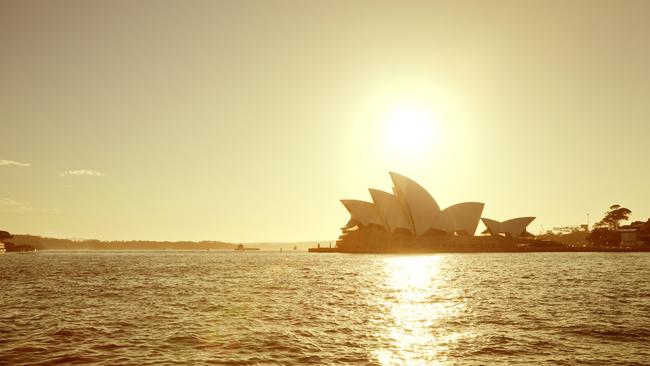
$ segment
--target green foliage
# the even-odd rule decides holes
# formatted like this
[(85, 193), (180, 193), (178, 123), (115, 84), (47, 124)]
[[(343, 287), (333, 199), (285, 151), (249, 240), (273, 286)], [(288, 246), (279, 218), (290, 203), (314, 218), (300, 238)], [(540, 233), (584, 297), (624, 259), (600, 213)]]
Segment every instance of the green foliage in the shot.
[(146, 241), (110, 241), (88, 240), (77, 240), (49, 238), (31, 235), (14, 235), (14, 242), (18, 245), (26, 245), (31, 246), (39, 250), (162, 250), (166, 249), (173, 250), (196, 250), (219, 249), (233, 249), (235, 245), (230, 243), (215, 241), (210, 241), (192, 242), (188, 241), (168, 242)]
[(623, 229), (636, 229), (638, 230), (642, 228), (646, 223), (642, 221), (634, 221), (628, 225), (624, 225), (620, 227)]
[(589, 234), (586, 239), (590, 244), (597, 246), (615, 246), (620, 245), (621, 238), (618, 229), (621, 228), (621, 222), (628, 220), (632, 211), (617, 204), (613, 204), (605, 213), (605, 217), (594, 225), (594, 229)]
[(605, 213), (605, 217), (594, 225), (595, 228), (606, 228), (610, 230), (619, 230), (621, 221), (625, 221), (629, 219), (630, 212), (632, 211), (617, 204), (614, 205), (610, 206), (610, 209)]
[(9, 232), (5, 231), (0, 231), (0, 240), (8, 240), (13, 238), (13, 237)]
[(607, 228), (596, 228), (590, 232), (586, 239), (591, 245), (598, 246), (616, 246), (620, 245), (621, 238), (619, 232), (611, 230)]

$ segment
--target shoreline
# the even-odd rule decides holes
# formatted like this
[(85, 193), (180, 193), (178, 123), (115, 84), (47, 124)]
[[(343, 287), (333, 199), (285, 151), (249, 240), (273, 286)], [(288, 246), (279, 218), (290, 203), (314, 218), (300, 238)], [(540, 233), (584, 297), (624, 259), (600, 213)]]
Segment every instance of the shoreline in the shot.
[(335, 248), (309, 248), (308, 252), (313, 253), (336, 253), (359, 254), (415, 254), (462, 253), (556, 253), (563, 253), (574, 252), (578, 253), (597, 252), (628, 253), (650, 252), (650, 248), (587, 248), (583, 247), (565, 248), (536, 248), (504, 249), (441, 249), (419, 250), (378, 251), (349, 250), (333, 247)]

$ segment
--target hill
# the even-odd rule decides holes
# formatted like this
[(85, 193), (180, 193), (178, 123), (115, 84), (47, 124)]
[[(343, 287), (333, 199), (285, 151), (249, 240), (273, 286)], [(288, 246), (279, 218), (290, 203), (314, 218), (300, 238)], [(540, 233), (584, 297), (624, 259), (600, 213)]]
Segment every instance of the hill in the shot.
[(89, 240), (79, 240), (50, 238), (32, 235), (14, 235), (13, 242), (18, 245), (28, 245), (33, 247), (38, 250), (223, 250), (234, 249), (236, 245), (231, 243), (216, 241), (201, 241), (197, 242), (189, 241), (177, 241), (173, 242), (163, 241), (111, 241)]

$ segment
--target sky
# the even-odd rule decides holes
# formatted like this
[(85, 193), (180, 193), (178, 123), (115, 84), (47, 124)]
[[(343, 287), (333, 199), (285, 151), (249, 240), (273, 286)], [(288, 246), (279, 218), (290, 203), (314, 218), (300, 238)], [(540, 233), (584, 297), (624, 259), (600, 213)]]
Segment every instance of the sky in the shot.
[(338, 199), (371, 199), (366, 188), (391, 189), (389, 170), (405, 175), (424, 185), (443, 208), (462, 201), (485, 201), (484, 217), (502, 220), (520, 216), (538, 217), (528, 228), (533, 234), (558, 226), (597, 222), (611, 204), (618, 203), (632, 210), (632, 219), (646, 221), (650, 216), (650, 170), (648, 166), (650, 126), (650, 1), (145, 1), (0, 1), (0, 8), (0, 230), (65, 238), (176, 240), (219, 240), (235, 242), (333, 240), (350, 217)]

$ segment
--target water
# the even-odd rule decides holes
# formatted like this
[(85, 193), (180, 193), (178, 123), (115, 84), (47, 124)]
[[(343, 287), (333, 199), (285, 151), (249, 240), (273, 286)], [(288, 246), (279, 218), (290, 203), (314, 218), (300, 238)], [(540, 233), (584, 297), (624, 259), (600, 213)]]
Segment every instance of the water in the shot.
[(650, 364), (650, 253), (453, 254), (410, 256), (323, 254), (234, 251), (230, 252), (43, 252), (31, 255), (8, 254), (0, 257), (0, 361), (1, 365), (93, 363), (107, 365), (184, 364), (372, 364), (379, 365), (592, 364)]

